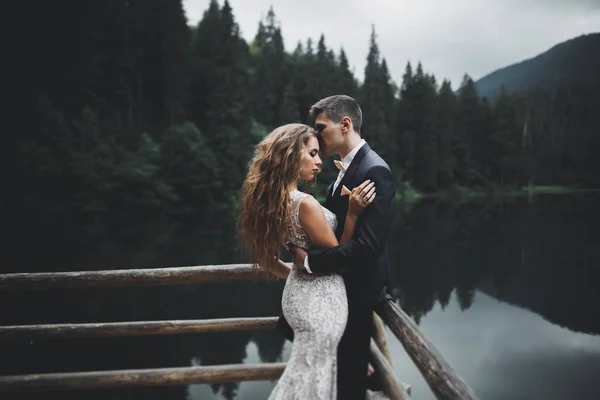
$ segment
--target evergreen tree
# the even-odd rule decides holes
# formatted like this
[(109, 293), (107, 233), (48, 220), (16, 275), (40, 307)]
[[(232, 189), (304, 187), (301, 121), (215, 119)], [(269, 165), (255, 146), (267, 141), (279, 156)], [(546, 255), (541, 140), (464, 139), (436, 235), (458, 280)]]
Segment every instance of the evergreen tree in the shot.
[(371, 33), (369, 52), (367, 58), (367, 64), (365, 68), (365, 76), (360, 95), (359, 102), (363, 111), (363, 125), (361, 131), (363, 136), (388, 164), (394, 164), (395, 152), (395, 148), (389, 122), (392, 117), (391, 115), (386, 115), (386, 111), (391, 110), (388, 99), (385, 98), (391, 91), (390, 86), (389, 75), (386, 68), (382, 68), (379, 50), (376, 40), (376, 35), (374, 26)]
[(438, 102), (436, 89), (431, 80), (426, 76), (418, 76), (416, 84), (417, 86), (415, 97), (416, 103), (414, 108), (418, 122), (416, 129), (416, 157), (417, 161), (415, 167), (415, 187), (425, 192), (435, 192), (437, 188), (438, 158)]
[(380, 73), (382, 97), (381, 102), (386, 129), (388, 132), (388, 141), (387, 145), (388, 163), (395, 164), (395, 156), (397, 149), (395, 137), (393, 133), (393, 127), (395, 119), (395, 114), (397, 107), (396, 101), (397, 87), (392, 80), (391, 76), (388, 69), (386, 59), (383, 57), (379, 72)]
[(254, 89), (253, 110), (255, 118), (262, 124), (272, 129), (286, 122), (279, 113), (286, 93), (286, 66), (283, 40), (280, 27), (276, 20), (274, 11), (271, 6), (257, 34), (255, 41), (257, 48), (257, 53), (254, 59)]
[[(223, 208), (232, 209), (254, 144), (276, 125), (297, 121), (308, 122), (308, 108), (322, 97), (343, 92), (358, 99), (364, 111), (362, 134), (393, 168), (399, 182), (406, 181), (427, 192), (457, 184), (467, 186), (495, 184), (521, 186), (529, 183), (597, 185), (600, 181), (600, 157), (598, 85), (594, 81), (533, 88), (514, 93), (501, 90), (496, 98), (481, 98), (472, 79), (465, 75), (456, 96), (447, 80), (439, 83), (433, 75), (424, 73), (422, 65), (408, 63), (399, 89), (392, 80), (386, 60), (380, 52), (373, 27), (362, 86), (354, 76), (343, 47), (337, 57), (327, 45), (325, 35), (299, 43), (291, 54), (285, 52), (280, 25), (272, 8), (258, 26), (257, 34), (250, 45), (242, 39), (229, 2), (211, 1), (196, 27), (187, 27), (181, 1), (166, 0), (85, 2), (69, 0), (60, 9), (46, 1), (32, 0), (31, 27), (44, 34), (26, 35), (21, 92), (21, 121), (10, 165), (21, 183), (14, 195), (17, 214), (25, 220), (41, 221), (49, 225), (66, 220), (96, 227), (132, 216), (203, 214)], [(336, 170), (327, 167), (319, 181), (333, 180)], [(462, 300), (469, 303), (469, 291), (463, 289)]]
[(239, 29), (227, 0), (220, 10), (216, 1), (212, 1), (197, 29), (193, 50), (194, 70), (195, 79), (191, 88), (195, 120), (198, 127), (202, 132), (207, 132), (206, 138), (211, 151), (220, 156), (218, 173), (216, 180), (222, 182), (223, 186), (220, 191), (222, 197), (221, 201), (226, 202), (238, 190), (243, 178), (253, 139), (250, 133), (251, 121), (251, 105), (248, 100), (247, 89), (251, 84), (248, 71), (249, 59), (248, 45), (241, 39)]
[(453, 183), (454, 175), (458, 165), (452, 151), (452, 144), (455, 139), (455, 119), (457, 107), (457, 99), (448, 80), (444, 80), (439, 91), (438, 124), (438, 158), (439, 162), (438, 175), (438, 185), (442, 188), (448, 187)]
[(215, 117), (215, 113), (211, 111), (210, 96), (211, 92), (215, 90), (215, 83), (218, 82), (217, 67), (221, 44), (217, 42), (215, 34), (221, 31), (221, 14), (217, 0), (211, 0), (208, 8), (205, 12), (196, 29), (194, 43), (192, 44), (191, 57), (192, 66), (191, 71), (190, 99), (189, 106), (191, 120), (202, 130), (209, 131), (210, 127), (217, 122), (210, 120)]
[(335, 55), (326, 47), (324, 35), (321, 35), (317, 46), (316, 61), (312, 82), (310, 83), (315, 87), (314, 95), (316, 99), (319, 99), (336, 94), (339, 94), (339, 87), (337, 86), (338, 78), (337, 79), (338, 73), (335, 57)]
[(494, 131), (490, 138), (489, 146), (491, 170), (491, 178), (503, 185), (504, 185), (507, 176), (510, 172), (510, 160), (515, 151), (518, 138), (518, 128), (514, 106), (503, 88), (502, 87), (494, 108)]
[(302, 44), (300, 41), (291, 57), (292, 73), (291, 71), (290, 82), (291, 86), (288, 93), (293, 93), (296, 105), (297, 105), (297, 116), (301, 122), (307, 122), (309, 108), (312, 104), (313, 98), (311, 94), (312, 86), (310, 85), (311, 73), (313, 65), (313, 61), (311, 55), (305, 52)]
[(349, 63), (345, 52), (343, 48), (340, 51), (338, 65), (338, 72), (336, 73), (337, 81), (336, 87), (341, 94), (345, 94), (352, 97), (356, 97), (358, 92), (358, 83), (354, 77), (350, 69)]
[(474, 82), (468, 75), (465, 75), (459, 89), (458, 102), (458, 108), (456, 116), (456, 123), (455, 128), (456, 138), (453, 145), (453, 150), (459, 165), (459, 173), (458, 177), (461, 184), (468, 185), (472, 183), (475, 178), (473, 170), (478, 167), (471, 164), (482, 161), (482, 142), (479, 136), (481, 124), (480, 107), (480, 100), (478, 97)]
[(403, 180), (410, 182), (414, 180), (415, 156), (415, 122), (414, 103), (412, 98), (413, 90), (413, 75), (411, 63), (409, 61), (405, 67), (405, 71), (399, 93), (400, 97), (397, 106), (397, 110), (395, 115), (394, 130), (398, 145), (398, 149), (396, 153), (397, 164), (402, 168), (404, 175)]

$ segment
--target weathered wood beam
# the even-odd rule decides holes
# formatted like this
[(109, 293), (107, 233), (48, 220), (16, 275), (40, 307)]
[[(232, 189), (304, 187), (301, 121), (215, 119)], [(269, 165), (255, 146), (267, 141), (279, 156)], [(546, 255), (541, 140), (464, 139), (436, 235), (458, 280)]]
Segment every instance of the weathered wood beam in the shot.
[(231, 264), (227, 265), (217, 265), (139, 269), (87, 271), (33, 273), (20, 273), (0, 274), (0, 290), (17, 289), (42, 289), (123, 286), (151, 286), (197, 284), (220, 281), (248, 279), (263, 279), (271, 275), (261, 270), (254, 270), (250, 264)]
[(416, 325), (409, 316), (404, 313), (394, 302), (387, 300), (376, 311), (399, 340), (427, 382), (437, 399), (444, 400), (474, 400), (478, 398), (474, 392), (447, 362), (429, 340), (421, 334)]
[(272, 363), (268, 364), (243, 364), (208, 366), (154, 369), (122, 370), (83, 372), (38, 374), (7, 376), (0, 376), (0, 393), (7, 392), (92, 389), (107, 388), (166, 386), (170, 386), (194, 384), (251, 381), (278, 380), (284, 370), (286, 363)]
[(277, 322), (277, 317), (261, 317), (259, 318), (240, 318), (193, 320), (149, 321), (116, 322), (102, 323), (60, 324), (25, 325), (9, 326), (0, 326), (0, 340), (29, 339), (71, 338), (78, 337), (108, 337), (154, 335), (167, 335), (191, 333), (236, 331), (266, 329), (275, 329)]
[(371, 361), (375, 369), (381, 377), (381, 382), (383, 391), (390, 400), (409, 400), (410, 398), (408, 391), (410, 386), (403, 384), (405, 385), (399, 383), (396, 378), (393, 369), (379, 348), (374, 339), (371, 339), (370, 349), (371, 355)]
[(386, 359), (391, 366), (392, 364), (391, 357), (389, 349), (387, 342), (385, 328), (385, 324), (381, 318), (378, 314), (374, 312), (373, 315), (373, 337), (379, 349)]

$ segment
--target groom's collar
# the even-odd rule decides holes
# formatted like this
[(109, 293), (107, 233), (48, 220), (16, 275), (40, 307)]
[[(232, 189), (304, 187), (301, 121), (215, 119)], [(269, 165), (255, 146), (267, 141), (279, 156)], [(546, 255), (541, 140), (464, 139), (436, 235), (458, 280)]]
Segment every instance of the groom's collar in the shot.
[(361, 139), (361, 141), (344, 157), (343, 157), (341, 161), (343, 165), (345, 170), (347, 170), (349, 166), (352, 162), (358, 152), (366, 143), (365, 139)]
[(365, 142), (358, 147), (357, 151), (348, 167), (347, 168), (343, 178), (341, 182), (346, 182), (353, 174), (361, 163), (366, 154), (371, 150), (370, 146)]
[(332, 193), (332, 189), (335, 181), (331, 183), (328, 189), (327, 194), (328, 198), (336, 193), (340, 192), (342, 187), (352, 176), (358, 167), (361, 163), (366, 154), (371, 150), (370, 146), (366, 142), (357, 147), (357, 151), (353, 158), (344, 175), (341, 181), (336, 188), (335, 193)]

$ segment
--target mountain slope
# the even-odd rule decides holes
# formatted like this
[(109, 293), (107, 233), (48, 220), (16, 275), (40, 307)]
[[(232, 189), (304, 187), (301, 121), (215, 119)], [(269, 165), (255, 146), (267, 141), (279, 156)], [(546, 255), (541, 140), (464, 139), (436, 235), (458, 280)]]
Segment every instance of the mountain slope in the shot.
[(476, 84), (479, 94), (491, 97), (495, 96), (503, 85), (508, 92), (521, 91), (535, 86), (550, 88), (566, 84), (576, 83), (598, 82), (600, 78), (600, 32), (577, 37), (561, 43), (554, 46), (547, 51), (532, 58), (495, 71), (477, 80)]

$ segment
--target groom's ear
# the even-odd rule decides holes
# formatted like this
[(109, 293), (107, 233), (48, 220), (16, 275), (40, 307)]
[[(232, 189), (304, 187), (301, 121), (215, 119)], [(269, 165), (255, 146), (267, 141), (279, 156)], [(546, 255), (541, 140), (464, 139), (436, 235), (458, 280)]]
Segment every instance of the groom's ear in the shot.
[(342, 129), (344, 133), (348, 133), (350, 131), (351, 125), (351, 121), (349, 117), (343, 117), (341, 121), (341, 123)]

